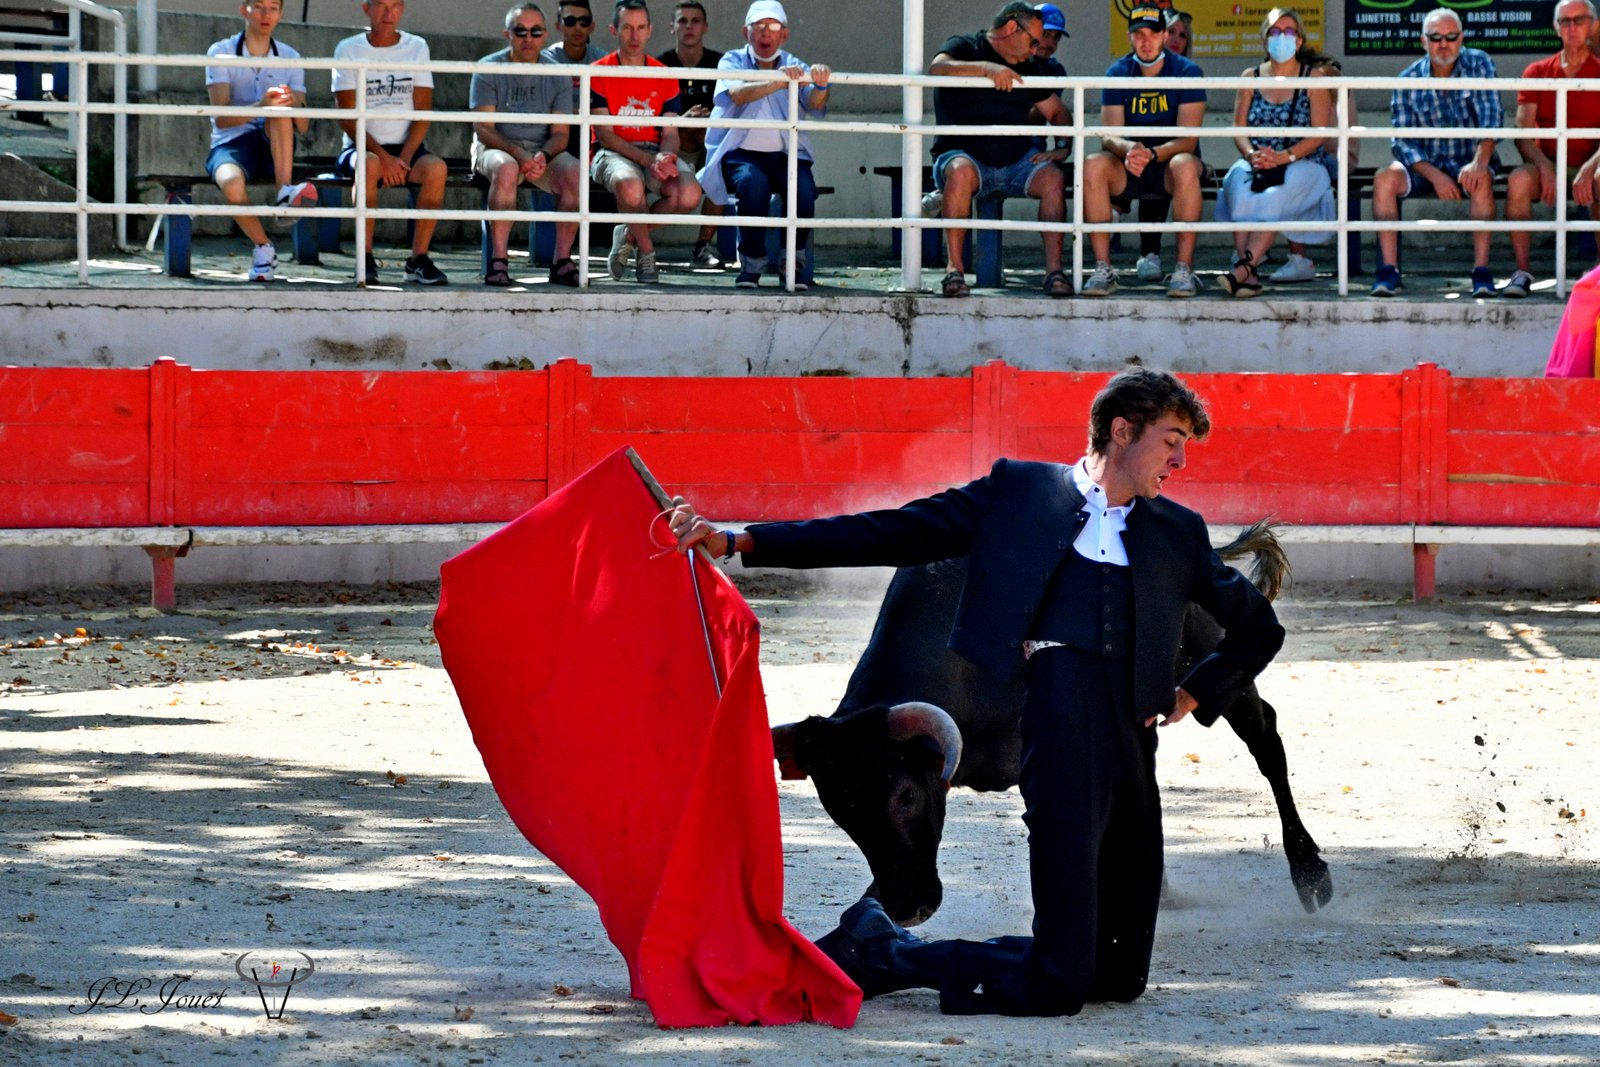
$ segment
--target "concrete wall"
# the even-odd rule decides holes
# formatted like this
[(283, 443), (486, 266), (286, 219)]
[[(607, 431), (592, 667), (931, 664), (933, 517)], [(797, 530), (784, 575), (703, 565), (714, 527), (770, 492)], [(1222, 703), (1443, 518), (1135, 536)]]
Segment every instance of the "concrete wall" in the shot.
[(277, 292), (269, 311), (253, 289), (231, 285), (214, 289), (90, 291), (0, 289), (0, 362), (28, 366), (143, 366), (165, 354), (195, 366), (237, 369), (484, 369), (493, 361), (527, 357), (539, 365), (568, 355), (595, 366), (597, 375), (784, 376), (836, 371), (865, 376), (963, 375), (975, 364), (998, 358), (1028, 370), (1112, 370), (1131, 356), (1186, 372), (1394, 372), (1426, 358), (1462, 376), (1539, 376), (1564, 307), (1555, 301), (1443, 302), (1344, 300), (1163, 301), (1146, 298), (1061, 302), (999, 297), (956, 302), (891, 295), (783, 296), (628, 291), (550, 298), (518, 310), (476, 288), (406, 293), (364, 290)]

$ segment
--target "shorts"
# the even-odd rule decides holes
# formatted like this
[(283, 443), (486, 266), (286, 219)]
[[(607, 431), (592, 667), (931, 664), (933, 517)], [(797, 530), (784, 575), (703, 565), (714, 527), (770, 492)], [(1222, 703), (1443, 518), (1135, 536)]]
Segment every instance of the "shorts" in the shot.
[(955, 150), (942, 153), (935, 159), (933, 167), (935, 188), (942, 191), (944, 187), (944, 174), (949, 163), (958, 158), (968, 160), (978, 171), (980, 182), (975, 198), (994, 195), (1012, 198), (1028, 197), (1027, 188), (1036, 172), (1056, 164), (1050, 162), (1032, 163), (1029, 158), (1037, 150), (1030, 145), (1026, 154), (1014, 163), (1000, 167), (989, 166), (978, 161), (967, 152)]
[[(356, 148), (352, 145), (342, 150), (336, 161), (336, 173), (341, 177), (353, 179), (356, 173), (355, 164)], [(392, 155), (398, 156), (404, 147), (403, 143), (382, 145), (383, 150)], [(413, 158), (413, 163), (431, 154), (424, 143), (419, 146)], [(409, 182), (406, 184), (417, 184)]]
[(1124, 214), (1129, 213), (1133, 200), (1165, 200), (1171, 198), (1171, 193), (1167, 191), (1166, 185), (1167, 163), (1152, 160), (1138, 176), (1128, 173), (1126, 186), (1120, 194), (1111, 198), (1111, 202), (1118, 212)]
[[(1430, 182), (1415, 171), (1413, 167), (1405, 166), (1407, 185), (1399, 196), (1403, 199), (1414, 194), (1429, 197), (1435, 196)], [(1498, 158), (1492, 155), (1488, 162), (1491, 175), (1497, 176), (1501, 169)], [(1462, 167), (1450, 169), (1440, 167), (1451, 179), (1456, 179)], [(1569, 168), (1569, 179), (1576, 174), (1576, 168)], [(1417, 193), (1419, 186), (1423, 191)]]
[(215, 180), (216, 170), (225, 165), (235, 165), (242, 170), (247, 181), (270, 175), (274, 172), (270, 144), (261, 128), (251, 128), (245, 133), (210, 149), (205, 165), (206, 174)]
[[(662, 181), (634, 162), (611, 150), (598, 148), (595, 153), (591, 169), (591, 179), (614, 193), (616, 183), (632, 178), (643, 181), (646, 189), (651, 195), (660, 195)], [(695, 181), (695, 171), (680, 157), (677, 161), (677, 177)], [(656, 149), (655, 145), (639, 144), (640, 149)]]
[[(471, 147), (472, 172), (492, 181), (494, 171), (507, 164), (518, 166), (515, 157), (500, 149), (489, 148), (474, 140)], [(524, 177), (521, 182), (548, 193), (554, 193), (555, 160), (546, 153), (547, 165), (543, 174), (538, 180), (529, 182)], [(530, 142), (517, 142), (519, 146), (525, 149), (535, 148)]]

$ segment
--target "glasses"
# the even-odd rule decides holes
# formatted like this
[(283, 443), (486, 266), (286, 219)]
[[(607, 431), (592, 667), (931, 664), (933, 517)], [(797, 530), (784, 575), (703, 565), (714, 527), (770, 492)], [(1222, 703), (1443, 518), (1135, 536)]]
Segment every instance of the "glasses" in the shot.
[(1434, 32), (1425, 34), (1425, 38), (1432, 43), (1440, 43), (1444, 42), (1453, 43), (1459, 40), (1463, 36), (1462, 32), (1458, 31), (1446, 34)]
[(1557, 27), (1564, 28), (1589, 25), (1593, 20), (1592, 16), (1584, 15), (1557, 19)]
[(543, 27), (528, 27), (516, 26), (509, 29), (513, 36), (520, 38), (541, 38), (546, 36), (547, 30)]
[(592, 16), (569, 16), (562, 16), (560, 20), (564, 26), (569, 27), (577, 26), (588, 27), (593, 26), (593, 20)]
[(777, 33), (785, 29), (784, 24), (775, 20), (764, 20), (750, 25), (746, 28), (753, 32)]
[(1015, 23), (1018, 32), (1027, 37), (1030, 43), (1030, 49), (1037, 49), (1041, 43), (1039, 39), (1035, 37), (1019, 22)]
[(1298, 35), (1298, 31), (1293, 28), (1272, 27), (1267, 32), (1266, 36), (1269, 38), (1283, 36), (1294, 37)]

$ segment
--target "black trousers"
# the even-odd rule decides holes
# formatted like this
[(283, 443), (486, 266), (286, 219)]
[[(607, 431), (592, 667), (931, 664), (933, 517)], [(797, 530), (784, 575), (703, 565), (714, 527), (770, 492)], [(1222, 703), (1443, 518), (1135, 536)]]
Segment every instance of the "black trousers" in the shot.
[(1022, 759), (1019, 786), (1026, 805), (1034, 915), (1033, 937), (1012, 936), (981, 943), (956, 941), (898, 943), (883, 964), (903, 982), (940, 989), (946, 1012), (1033, 1015), (1075, 1014), (1086, 1001), (1132, 1001), (1146, 989), (1164, 868), (1159, 795), (1154, 775), (1155, 731), (1135, 719), (1131, 701), (1131, 660), (1098, 656), (1065, 647), (1042, 650), (1030, 660), (1028, 694), (1022, 719)]

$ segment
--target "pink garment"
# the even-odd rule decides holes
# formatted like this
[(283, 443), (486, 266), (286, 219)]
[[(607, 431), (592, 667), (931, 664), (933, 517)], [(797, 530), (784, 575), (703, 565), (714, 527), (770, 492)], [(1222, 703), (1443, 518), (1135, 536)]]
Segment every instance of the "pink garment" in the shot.
[(1596, 267), (1583, 276), (1573, 287), (1545, 369), (1545, 377), (1586, 378), (1595, 377), (1597, 320), (1600, 316), (1600, 267)]

